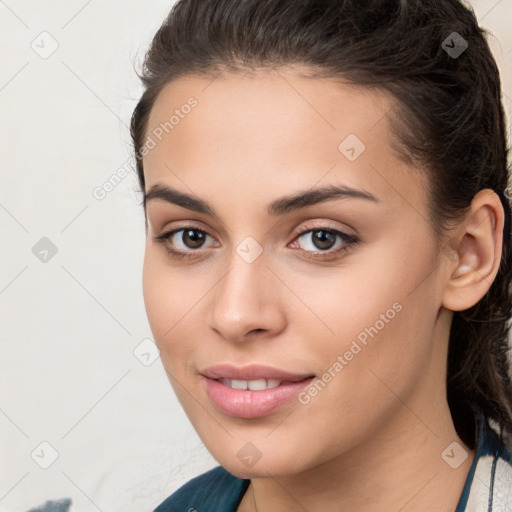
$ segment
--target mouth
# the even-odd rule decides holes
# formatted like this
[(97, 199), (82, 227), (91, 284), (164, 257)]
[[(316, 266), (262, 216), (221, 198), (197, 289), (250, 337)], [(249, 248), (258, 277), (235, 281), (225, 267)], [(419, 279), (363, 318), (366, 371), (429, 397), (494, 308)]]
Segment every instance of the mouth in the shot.
[(313, 378), (315, 376), (311, 376), (298, 380), (261, 379), (247, 380), (223, 378), (213, 379), (232, 389), (241, 390), (247, 390), (258, 391), (268, 389), (272, 389), (281, 386), (291, 385), (305, 381)]
[[(223, 363), (206, 368), (199, 373), (205, 377), (215, 380), (223, 380), (225, 384), (236, 389), (265, 389), (279, 386), (282, 383), (299, 382), (315, 376), (313, 373), (294, 373), (281, 369), (269, 366), (254, 364), (238, 367), (230, 363)], [(265, 381), (265, 388), (261, 387)], [(250, 387), (255, 385), (255, 388)]]
[(314, 376), (306, 377), (299, 380), (257, 379), (247, 380), (222, 378), (214, 379), (203, 376), (203, 388), (206, 394), (219, 411), (229, 416), (238, 418), (249, 419), (257, 418), (269, 415), (286, 405), (298, 406), (298, 395), (314, 380)]

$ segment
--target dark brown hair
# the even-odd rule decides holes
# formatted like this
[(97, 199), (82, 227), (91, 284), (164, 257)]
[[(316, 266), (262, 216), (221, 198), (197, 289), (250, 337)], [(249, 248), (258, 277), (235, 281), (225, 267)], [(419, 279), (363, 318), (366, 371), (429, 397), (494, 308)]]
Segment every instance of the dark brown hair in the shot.
[(227, 71), (247, 73), (298, 64), (306, 66), (310, 78), (329, 77), (364, 87), (382, 88), (393, 95), (396, 106), (388, 116), (397, 141), (396, 148), (402, 158), (427, 170), (430, 198), (429, 212), (432, 228), (438, 240), (442, 240), (451, 222), (462, 218), (478, 191), (488, 188), (499, 194), (505, 213), (504, 242), (499, 273), (485, 296), (473, 308), (455, 313), (450, 332), (447, 378), (447, 397), (456, 430), (466, 444), (474, 448), (475, 425), (474, 420), (475, 406), (498, 424), (505, 435), (512, 434), (512, 388), (508, 356), (508, 328), (512, 310), (511, 283), (512, 275), (511, 206), (506, 193), (509, 175), (507, 142), (499, 72), (486, 39), (487, 32), (479, 27), (474, 12), (457, 0), (180, 0), (174, 6), (155, 36), (145, 57), (141, 77), (145, 90), (132, 115), (131, 131), (140, 186), (143, 192), (145, 184), (141, 151), (146, 133), (149, 114), (158, 95), (164, 86), (182, 76), (192, 74), (211, 76)]

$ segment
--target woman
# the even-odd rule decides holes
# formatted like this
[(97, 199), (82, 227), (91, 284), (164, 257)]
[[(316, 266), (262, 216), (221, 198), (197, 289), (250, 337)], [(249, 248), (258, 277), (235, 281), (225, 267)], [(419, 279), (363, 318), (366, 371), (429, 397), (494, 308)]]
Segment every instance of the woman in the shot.
[(167, 375), (191, 423), (219, 466), (189, 481), (155, 510), (274, 512), (302, 510), (452, 512), (512, 510), (512, 394), (507, 339), (511, 305), (511, 209), (508, 194), (507, 144), (498, 69), (472, 11), (457, 0), (350, 1), (336, 0), (179, 0), (157, 33), (145, 58), (142, 79), (146, 89), (134, 112), (131, 127), (146, 220), (147, 240), (143, 273), (144, 297), (149, 320)]

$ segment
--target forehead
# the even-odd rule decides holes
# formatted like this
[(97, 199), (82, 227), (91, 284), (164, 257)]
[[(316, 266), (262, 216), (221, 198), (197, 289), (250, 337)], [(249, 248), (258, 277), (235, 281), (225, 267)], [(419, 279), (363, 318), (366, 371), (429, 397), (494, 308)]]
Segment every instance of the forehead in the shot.
[[(204, 190), (205, 176), (214, 176), (220, 186), (231, 186), (234, 179), (256, 188), (289, 186), (296, 180), (312, 185), (326, 174), (335, 181), (342, 175), (344, 184), (385, 188), (385, 181), (404, 181), (410, 173), (393, 149), (394, 139), (390, 129), (390, 115), (395, 104), (394, 99), (387, 91), (356, 86), (331, 79), (301, 77), (304, 68), (282, 68), (253, 74), (232, 73), (211, 77), (188, 75), (167, 84), (157, 98), (149, 117), (146, 136), (154, 139), (155, 145), (144, 158), (146, 189), (158, 181), (176, 181), (176, 175), (186, 176), (191, 188)], [(417, 186), (416, 182), (405, 184), (406, 188)]]
[(185, 134), (191, 123), (195, 132), (200, 133), (201, 128), (208, 133), (220, 136), (227, 133), (240, 140), (249, 133), (256, 136), (271, 132), (292, 135), (296, 138), (301, 134), (300, 141), (319, 132), (339, 137), (348, 132), (362, 135), (380, 124), (380, 129), (373, 133), (372, 137), (387, 135), (387, 122), (386, 115), (394, 105), (393, 97), (385, 90), (365, 88), (331, 79), (304, 77), (305, 70), (296, 66), (287, 68), (249, 73), (227, 73), (216, 77), (188, 75), (167, 84), (158, 96), (151, 111), (147, 127), (149, 132), (168, 121), (173, 113), (180, 114), (192, 97), (198, 102), (191, 112), (194, 122), (181, 123), (180, 130), (175, 124), (172, 135)]

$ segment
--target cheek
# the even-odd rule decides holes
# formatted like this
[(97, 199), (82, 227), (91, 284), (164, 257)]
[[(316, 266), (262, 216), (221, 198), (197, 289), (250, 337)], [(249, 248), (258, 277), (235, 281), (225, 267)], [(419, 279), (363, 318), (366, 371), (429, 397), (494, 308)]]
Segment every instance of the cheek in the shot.
[(158, 344), (166, 330), (165, 324), (169, 323), (167, 330), (172, 325), (170, 315), (173, 309), (169, 310), (169, 306), (168, 302), (171, 297), (168, 292), (165, 273), (160, 271), (155, 259), (150, 250), (146, 246), (143, 269), (143, 293), (145, 306), (147, 315), (155, 340)]
[(309, 331), (308, 338), (315, 341), (321, 337), (322, 342), (307, 348), (323, 360), (326, 370), (337, 361), (338, 356), (346, 356), (343, 371), (347, 379), (375, 380), (369, 372), (372, 367), (377, 375), (381, 372), (393, 381), (397, 378), (412, 378), (429, 355), (437, 307), (437, 296), (432, 248), (418, 241), (413, 252), (410, 244), (394, 239), (362, 254), (345, 269), (333, 269), (331, 274), (324, 274), (322, 278), (311, 276), (307, 279), (297, 279), (295, 290), (300, 297), (305, 297), (309, 309), (316, 317), (309, 315), (303, 326)]
[(321, 335), (325, 344), (335, 347), (342, 341), (342, 345), (361, 334), (360, 338), (364, 340), (365, 330), (377, 323), (378, 331), (387, 330), (390, 324), (396, 322), (397, 311), (411, 287), (410, 281), (414, 281), (415, 276), (407, 276), (401, 270), (401, 262), (395, 253), (396, 249), (391, 246), (385, 250), (379, 246), (354, 255), (343, 267), (328, 269), (318, 269), (314, 272), (286, 275), (286, 281), (293, 283), (294, 294), (301, 299), (301, 315), (296, 315), (294, 319), (311, 332), (311, 340)]
[(427, 253), (422, 256), (421, 261), (407, 264), (407, 256), (396, 253), (394, 258), (383, 258), (387, 263), (375, 261), (372, 273), (365, 276), (354, 276), (353, 283), (359, 282), (348, 299), (345, 293), (338, 309), (330, 307), (329, 314), (337, 339), (329, 344), (329, 358), (325, 369), (336, 363), (338, 356), (342, 356), (342, 362), (333, 370), (338, 370), (329, 400), (341, 400), (345, 405), (341, 410), (371, 412), (383, 411), (399, 403), (395, 396), (406, 397), (423, 377), (432, 356), (432, 341), (436, 318), (436, 292), (434, 275), (428, 275), (432, 270), (432, 263)]
[[(205, 274), (190, 267), (172, 267), (169, 263), (166, 253), (158, 247), (146, 247), (143, 269), (143, 294), (148, 321), (163, 364), (168, 374), (175, 376), (181, 381), (179, 376), (191, 370), (187, 367), (192, 363), (194, 352), (201, 348), (202, 333), (199, 333), (200, 325), (204, 325), (205, 311), (205, 294), (214, 284), (208, 284)], [(199, 316), (202, 322), (198, 321)]]
[(189, 295), (183, 287), (183, 279), (176, 278), (176, 271), (172, 271), (162, 260), (162, 257), (156, 249), (146, 246), (143, 269), (143, 293), (147, 316), (155, 341), (163, 356), (173, 340), (177, 339), (176, 334), (180, 329), (180, 322), (186, 314), (187, 309), (186, 304), (189, 300)]

